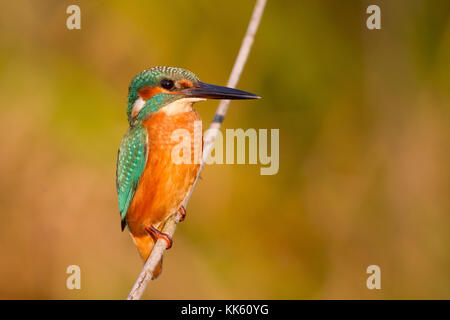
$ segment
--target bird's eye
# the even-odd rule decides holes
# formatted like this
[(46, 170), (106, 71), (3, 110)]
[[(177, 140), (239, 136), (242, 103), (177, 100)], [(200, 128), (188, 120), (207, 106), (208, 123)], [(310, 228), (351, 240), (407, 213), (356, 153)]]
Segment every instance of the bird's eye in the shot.
[(170, 90), (169, 89), (173, 88), (174, 84), (175, 83), (171, 80), (167, 79), (163, 79), (162, 81), (161, 79), (161, 87), (165, 89), (166, 89)]

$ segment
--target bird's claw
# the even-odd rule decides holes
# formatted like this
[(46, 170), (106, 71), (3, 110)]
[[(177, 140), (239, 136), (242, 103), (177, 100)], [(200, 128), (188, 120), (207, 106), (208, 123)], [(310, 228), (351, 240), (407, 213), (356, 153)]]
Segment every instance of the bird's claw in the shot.
[(181, 217), (179, 221), (181, 222), (185, 220), (186, 214), (186, 210), (184, 206), (181, 206), (178, 211), (180, 213)]
[(166, 241), (166, 250), (170, 249), (172, 246), (173, 242), (171, 238), (168, 234), (162, 232), (155, 228), (155, 227), (151, 225), (144, 228), (150, 234), (157, 239), (164, 239), (162, 240)]

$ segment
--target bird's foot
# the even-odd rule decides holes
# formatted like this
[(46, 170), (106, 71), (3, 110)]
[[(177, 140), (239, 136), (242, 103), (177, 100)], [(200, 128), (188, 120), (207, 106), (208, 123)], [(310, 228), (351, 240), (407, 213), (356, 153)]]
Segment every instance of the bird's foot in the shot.
[(185, 220), (186, 214), (186, 210), (184, 206), (181, 206), (178, 211), (180, 213), (181, 217), (179, 221), (181, 222)]
[(151, 225), (146, 227), (145, 226), (145, 230), (156, 239), (164, 239), (162, 240), (166, 241), (166, 250), (170, 249), (172, 246), (173, 242), (170, 236), (165, 233), (162, 232), (155, 228), (155, 227)]

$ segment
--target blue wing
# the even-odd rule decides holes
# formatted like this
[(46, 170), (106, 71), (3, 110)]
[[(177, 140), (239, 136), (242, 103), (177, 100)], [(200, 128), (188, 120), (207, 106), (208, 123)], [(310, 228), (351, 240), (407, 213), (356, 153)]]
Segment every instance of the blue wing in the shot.
[(148, 138), (147, 131), (142, 125), (138, 125), (129, 128), (122, 140), (121, 144), (118, 151), (117, 167), (116, 172), (116, 181), (122, 230), (125, 228), (126, 222), (126, 215), (139, 183), (141, 177), (146, 165), (148, 154)]

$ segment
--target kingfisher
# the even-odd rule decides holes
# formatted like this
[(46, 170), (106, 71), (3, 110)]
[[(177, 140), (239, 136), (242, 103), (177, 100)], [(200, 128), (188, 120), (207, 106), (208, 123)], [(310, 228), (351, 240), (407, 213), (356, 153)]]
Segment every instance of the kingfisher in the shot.
[[(201, 120), (192, 103), (209, 99), (257, 99), (257, 95), (237, 89), (203, 83), (190, 71), (178, 68), (159, 66), (145, 70), (134, 77), (129, 86), (127, 112), (129, 127), (122, 140), (118, 152), (116, 174), (116, 182), (122, 231), (127, 227), (142, 259), (146, 261), (157, 239), (164, 239), (167, 249), (172, 246), (172, 239), (162, 231), (165, 223), (171, 215), (179, 212), (183, 221), (186, 214), (183, 204), (199, 172), (200, 164), (193, 160), (180, 163), (172, 160), (172, 150), (179, 142), (171, 136), (176, 129), (184, 129), (190, 136), (190, 141), (194, 141), (194, 123)], [(162, 259), (152, 276), (156, 278), (162, 271)], [(191, 151), (195, 150), (191, 143)]]

